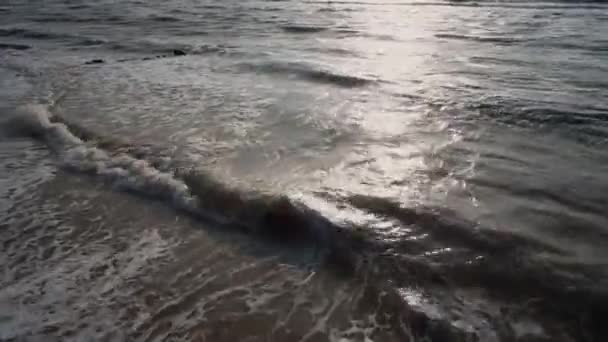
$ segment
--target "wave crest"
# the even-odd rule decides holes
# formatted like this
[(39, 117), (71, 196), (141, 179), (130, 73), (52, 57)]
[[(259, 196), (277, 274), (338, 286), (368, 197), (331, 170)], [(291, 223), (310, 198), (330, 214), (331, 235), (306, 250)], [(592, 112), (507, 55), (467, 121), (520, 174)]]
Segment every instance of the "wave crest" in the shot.
[(129, 149), (122, 146), (114, 154), (94, 144), (96, 139), (92, 133), (78, 129), (76, 125), (68, 124), (66, 120), (52, 115), (44, 105), (29, 105), (19, 108), (4, 124), (15, 134), (33, 137), (46, 143), (58, 156), (63, 166), (71, 170), (99, 176), (117, 188), (168, 202), (174, 207), (198, 218), (237, 228), (243, 231), (260, 235), (286, 242), (311, 244), (325, 250), (341, 261), (342, 266), (351, 261), (347, 256), (349, 250), (334, 238), (335, 233), (341, 229), (317, 212), (287, 197), (229, 187), (202, 170), (172, 171), (161, 170), (148, 160), (135, 157), (128, 153)]

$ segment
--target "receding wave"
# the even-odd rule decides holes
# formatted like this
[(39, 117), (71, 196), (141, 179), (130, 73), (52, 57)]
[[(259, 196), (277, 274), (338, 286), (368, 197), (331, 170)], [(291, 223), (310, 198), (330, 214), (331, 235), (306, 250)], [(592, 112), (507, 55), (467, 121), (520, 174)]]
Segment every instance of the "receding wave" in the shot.
[[(426, 262), (419, 259), (400, 255), (392, 257), (381, 257), (374, 260), (378, 278), (388, 278), (396, 286), (408, 284), (414, 276), (418, 285), (431, 291), (437, 291), (436, 295), (444, 297), (445, 291), (466, 293), (468, 288), (476, 291), (482, 288), (496, 301), (510, 307), (526, 309), (533, 307), (533, 316), (535, 321), (548, 322), (561, 327), (577, 340), (583, 340), (590, 336), (598, 337), (605, 336), (600, 318), (605, 315), (608, 302), (608, 293), (602, 280), (602, 273), (580, 264), (568, 266), (561, 265), (557, 267), (544, 261), (536, 261), (522, 257), (515, 253), (510, 256), (488, 254), (475, 260), (464, 263), (454, 261), (441, 264)], [(509, 340), (510, 335), (499, 328), (495, 331), (499, 337), (497, 341)], [(483, 339), (455, 339), (451, 336), (444, 341), (483, 341)], [(507, 315), (501, 318), (507, 322), (514, 318)], [(547, 338), (538, 341), (554, 340)], [(579, 273), (585, 274), (582, 278)]]
[[(359, 269), (359, 272), (371, 272), (374, 279), (388, 279), (394, 288), (407, 288), (413, 282), (437, 296), (442, 296), (447, 292), (482, 288), (490, 294), (493, 300), (519, 307), (529, 305), (528, 299), (533, 297), (537, 320), (545, 319), (562, 324), (577, 338), (589, 334), (600, 337), (601, 331), (598, 320), (586, 320), (581, 325), (568, 323), (570, 317), (595, 317), (606, 310), (605, 306), (608, 300), (602, 271), (579, 263), (565, 264), (537, 258), (537, 254), (562, 256), (568, 255), (553, 246), (523, 236), (480, 227), (477, 223), (459, 218), (457, 214), (438, 208), (407, 208), (390, 199), (365, 195), (351, 195), (339, 199), (366, 212), (391, 220), (396, 220), (413, 232), (400, 239), (365, 245), (366, 249), (357, 249), (358, 253), (370, 254), (373, 262)], [(466, 341), (476, 340), (436, 326), (437, 331), (431, 333), (433, 340)], [(437, 250), (449, 249), (443, 256), (428, 252), (429, 248)], [(498, 329), (499, 341), (506, 340), (508, 335)], [(424, 324), (427, 317), (422, 316)]]
[(265, 63), (263, 64), (242, 64), (241, 67), (257, 72), (271, 74), (281, 74), (289, 76), (296, 76), (300, 78), (314, 82), (331, 84), (342, 87), (349, 87), (349, 88), (366, 86), (376, 82), (373, 80), (357, 76), (339, 74), (327, 70), (319, 69), (309, 65), (301, 63)]

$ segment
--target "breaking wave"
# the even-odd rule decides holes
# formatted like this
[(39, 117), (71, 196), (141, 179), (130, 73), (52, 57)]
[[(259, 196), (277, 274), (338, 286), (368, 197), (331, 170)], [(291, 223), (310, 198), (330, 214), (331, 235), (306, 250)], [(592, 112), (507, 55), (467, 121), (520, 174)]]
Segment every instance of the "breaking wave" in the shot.
[[(416, 283), (439, 293), (449, 289), (464, 289), (482, 286), (492, 291), (499, 301), (509, 302), (523, 293), (536, 295), (538, 311), (553, 319), (563, 321), (578, 313), (597, 317), (604, 312), (608, 295), (595, 284), (598, 280), (591, 270), (581, 290), (570, 290), (579, 280), (562, 275), (566, 270), (533, 261), (526, 251), (561, 254), (559, 250), (527, 238), (490, 230), (477, 229), (472, 222), (460, 219), (452, 213), (430, 208), (405, 208), (390, 200), (373, 196), (353, 195), (334, 199), (371, 214), (400, 222), (405, 227), (413, 227), (413, 232), (428, 235), (427, 241), (410, 240), (384, 241), (378, 233), (364, 227), (338, 225), (304, 204), (284, 196), (228, 186), (201, 170), (173, 170), (156, 162), (153, 155), (123, 142), (104, 139), (93, 132), (52, 114), (46, 106), (28, 105), (15, 111), (0, 126), (15, 135), (33, 137), (45, 143), (56, 155), (64, 168), (98, 177), (116, 188), (169, 203), (174, 208), (201, 220), (292, 245), (314, 246), (323, 252), (326, 262), (338, 272), (345, 272), (358, 278), (379, 279), (369, 283), (371, 294), (382, 293), (392, 304), (387, 308), (395, 318), (395, 327), (402, 321), (409, 321), (413, 330), (438, 339), (468, 342), (473, 335), (453, 327), (447, 319), (436, 320), (401, 299), (398, 288), (409, 286), (414, 278)], [(485, 257), (464, 264), (456, 260), (420, 257), (419, 251), (428, 250), (429, 246), (450, 246), (480, 252)], [(591, 319), (578, 330), (601, 334), (597, 319)], [(395, 286), (386, 286), (384, 280)], [(559, 314), (552, 313), (557, 307)]]
[(176, 208), (198, 218), (270, 238), (297, 244), (306, 243), (327, 251), (336, 260), (341, 262), (343, 266), (352, 261), (344, 254), (348, 250), (333, 236), (342, 230), (319, 213), (287, 197), (235, 188), (222, 183), (203, 171), (194, 169), (172, 171), (168, 168), (159, 166), (141, 153), (125, 147), (124, 143), (119, 142), (111, 143), (99, 139), (92, 132), (69, 123), (57, 116), (53, 116), (44, 105), (28, 105), (20, 108), (2, 126), (9, 128), (11, 133), (21, 136), (29, 136), (43, 141), (57, 154), (62, 165), (69, 170), (94, 175), (102, 178), (116, 188), (167, 202)]

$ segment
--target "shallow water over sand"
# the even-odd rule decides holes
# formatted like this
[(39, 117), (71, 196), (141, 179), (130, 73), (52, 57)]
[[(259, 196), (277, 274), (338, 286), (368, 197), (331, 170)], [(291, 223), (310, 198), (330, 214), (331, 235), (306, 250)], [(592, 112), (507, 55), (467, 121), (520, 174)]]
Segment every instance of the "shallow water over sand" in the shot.
[(600, 2), (456, 2), (174, 1), (11, 2), (0, 5), (0, 258), (5, 276), (0, 279), (0, 340), (211, 341), (530, 341), (602, 341), (608, 334), (601, 321), (608, 307), (607, 280), (608, 102), (608, 7)]

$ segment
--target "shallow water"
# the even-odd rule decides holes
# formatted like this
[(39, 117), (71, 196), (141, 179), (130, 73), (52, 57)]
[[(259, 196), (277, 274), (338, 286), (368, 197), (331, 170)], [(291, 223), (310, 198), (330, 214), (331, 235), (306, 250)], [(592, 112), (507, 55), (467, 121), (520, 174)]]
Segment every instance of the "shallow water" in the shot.
[(10, 1), (0, 5), (0, 218), (3, 276), (0, 281), (0, 340), (251, 341), (602, 341), (608, 336), (602, 321), (608, 306), (607, 282), (608, 126), (608, 7), (602, 2), (555, 2), (195, 1)]

